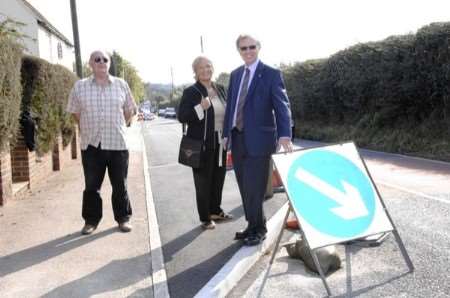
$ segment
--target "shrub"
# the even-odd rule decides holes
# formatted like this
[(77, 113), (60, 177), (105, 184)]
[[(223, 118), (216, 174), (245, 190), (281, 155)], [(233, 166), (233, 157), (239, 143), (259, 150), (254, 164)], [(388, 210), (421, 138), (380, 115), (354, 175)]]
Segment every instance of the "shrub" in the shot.
[(74, 124), (69, 115), (65, 112), (65, 108), (70, 90), (76, 80), (76, 76), (68, 70), (61, 66), (57, 65), (53, 65), (39, 58), (28, 56), (24, 56), (22, 64), (22, 79), (24, 91), (22, 102), (22, 110), (30, 111), (31, 115), (35, 119), (37, 128), (36, 135), (37, 150), (39, 154), (46, 153), (52, 149), (57, 137), (61, 132), (63, 139), (65, 146), (69, 143), (73, 134)]
[[(17, 39), (6, 33), (2, 30), (0, 30), (0, 112), (0, 151), (7, 150), (6, 145), (9, 141), (13, 145), (18, 131), (19, 125), (20, 108), (22, 88), (20, 81), (20, 73), (22, 50), (22, 46), (18, 43)], [(0, 29), (4, 25), (0, 22)]]
[(450, 148), (449, 139), (450, 129), (450, 23), (434, 23), (420, 29), (416, 34), (390, 37), (382, 41), (359, 44), (338, 52), (327, 59), (307, 61), (283, 68), (286, 83), (300, 135), (304, 136), (301, 123), (308, 123), (305, 134), (313, 138), (327, 141), (352, 138), (369, 147), (398, 152), (417, 152), (422, 155), (434, 152), (437, 158), (448, 158), (444, 151)]

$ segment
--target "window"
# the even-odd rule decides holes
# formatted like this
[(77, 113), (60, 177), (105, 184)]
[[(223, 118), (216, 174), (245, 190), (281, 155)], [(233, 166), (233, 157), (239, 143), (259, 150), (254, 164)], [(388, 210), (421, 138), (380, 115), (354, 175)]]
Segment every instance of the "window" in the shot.
[(58, 42), (57, 46), (58, 58), (60, 59), (64, 58), (63, 57), (62, 45), (61, 42)]

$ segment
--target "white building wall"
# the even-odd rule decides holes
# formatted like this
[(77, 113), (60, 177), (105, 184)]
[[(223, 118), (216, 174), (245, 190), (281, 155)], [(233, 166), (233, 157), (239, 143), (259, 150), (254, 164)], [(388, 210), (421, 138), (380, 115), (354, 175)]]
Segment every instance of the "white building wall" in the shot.
[(69, 46), (64, 43), (62, 43), (63, 53), (63, 57), (58, 63), (63, 65), (69, 69), (69, 70), (74, 71), (75, 56), (75, 52), (74, 48)]
[(53, 58), (52, 47), (53, 49), (52, 42), (52, 37), (50, 33), (46, 30), (39, 26), (38, 31), (39, 57), (48, 61), (49, 62), (53, 63)]
[[(24, 38), (23, 42), (26, 49), (26, 53), (46, 60), (51, 63), (60, 64), (66, 67), (71, 71), (73, 71), (73, 64), (75, 60), (73, 48), (69, 46), (55, 35), (51, 33), (46, 29), (37, 23), (37, 19), (30, 9), (24, 5), (21, 1), (13, 0), (0, 0), (0, 20), (4, 20), (8, 17), (26, 25), (18, 29), (30, 38)], [(62, 51), (58, 52), (58, 45), (59, 43)]]
[(23, 42), (27, 53), (35, 56), (39, 56), (38, 37), (38, 26), (37, 21), (33, 14), (21, 3), (15, 0), (0, 0), (0, 18), (2, 21), (7, 17), (8, 17), (14, 20), (26, 24), (22, 27), (18, 29), (30, 38), (24, 38)]
[[(39, 27), (38, 33), (39, 39), (39, 47), (40, 57), (52, 63), (57, 64), (63, 65), (71, 71), (73, 71), (73, 64), (75, 60), (74, 52), (73, 47), (68, 46), (67, 44), (56, 36), (50, 33), (43, 27)], [(60, 50), (57, 48), (60, 47)]]

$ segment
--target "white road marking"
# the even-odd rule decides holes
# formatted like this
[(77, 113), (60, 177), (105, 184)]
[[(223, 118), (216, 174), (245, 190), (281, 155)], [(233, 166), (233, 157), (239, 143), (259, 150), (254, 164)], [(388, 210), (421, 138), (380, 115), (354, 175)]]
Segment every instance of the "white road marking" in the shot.
[(147, 213), (148, 219), (149, 241), (151, 253), (152, 273), (153, 287), (153, 296), (156, 298), (170, 298), (167, 281), (167, 277), (161, 244), (161, 241), (154, 202), (151, 187), (149, 172), (149, 168), (145, 145), (143, 137), (141, 132), (141, 141), (143, 149), (143, 166), (145, 182), (146, 200)]
[(412, 194), (423, 197), (429, 199), (441, 202), (441, 203), (450, 204), (450, 201), (436, 197), (431, 196), (421, 192), (416, 191), (409, 189), (396, 185), (377, 179), (375, 179), (376, 182), (386, 186), (389, 187), (393, 188)]

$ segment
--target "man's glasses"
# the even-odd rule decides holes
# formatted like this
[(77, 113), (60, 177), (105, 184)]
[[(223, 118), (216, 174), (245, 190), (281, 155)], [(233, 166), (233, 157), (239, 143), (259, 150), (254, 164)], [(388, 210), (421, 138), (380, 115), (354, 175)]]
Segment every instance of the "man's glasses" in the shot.
[(244, 46), (240, 47), (240, 50), (243, 52), (249, 50), (254, 50), (258, 47), (255, 45), (251, 45), (249, 46)]
[(99, 63), (102, 62), (106, 64), (106, 62), (107, 64), (109, 60), (107, 58), (103, 57), (96, 57), (94, 60), (95, 63)]

